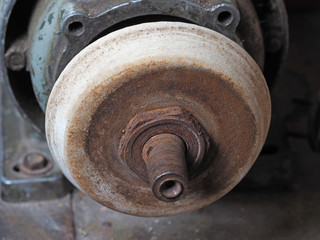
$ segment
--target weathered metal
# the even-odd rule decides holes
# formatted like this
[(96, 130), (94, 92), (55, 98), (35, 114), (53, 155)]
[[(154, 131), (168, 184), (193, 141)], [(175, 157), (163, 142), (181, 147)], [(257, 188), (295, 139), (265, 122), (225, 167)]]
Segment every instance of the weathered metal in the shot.
[[(267, 62), (283, 57), (286, 51), (286, 21), (278, 21), (284, 12), (284, 7), (281, 1), (270, 2), (266, 1), (237, 1), (233, 0), (221, 1), (152, 1), (146, 0), (130, 2), (124, 1), (71, 1), (62, 0), (54, 2), (44, 1), (34, 1), (27, 5), (21, 1), (4, 1), (1, 6), (5, 17), (1, 24), (1, 39), (4, 43), (2, 53), (7, 52), (6, 59), (7, 69), (3, 69), (3, 78), (6, 83), (10, 83), (9, 93), (15, 95), (19, 103), (28, 115), (41, 128), (43, 117), (37, 102), (37, 100), (44, 111), (47, 99), (56, 80), (62, 71), (72, 58), (86, 46), (97, 39), (118, 29), (144, 22), (164, 20), (171, 21), (191, 22), (212, 29), (225, 35), (242, 47), (254, 58), (261, 70), (264, 68), (265, 54), (262, 33), (265, 37), (266, 53), (273, 58), (267, 58)], [(136, 114), (163, 107), (179, 106), (184, 108), (206, 129), (214, 129), (219, 132), (218, 124), (213, 125), (207, 124), (211, 121), (203, 116), (212, 110), (201, 108), (201, 102), (205, 102), (204, 97), (196, 99), (192, 97), (194, 90), (189, 90), (188, 95), (185, 91), (182, 98), (188, 96), (186, 104), (172, 96), (154, 97), (154, 102), (139, 106), (141, 110), (133, 109), (125, 118), (127, 122)], [(211, 133), (210, 137), (212, 150), (204, 148), (203, 152), (208, 151), (208, 158), (201, 161), (196, 161), (198, 165), (194, 174), (187, 155), (187, 168), (192, 179), (196, 179), (204, 173), (207, 167), (214, 163), (215, 157), (219, 156), (220, 142), (216, 138), (219, 133)], [(195, 75), (196, 70), (189, 66), (183, 65), (180, 58), (175, 60), (181, 64), (169, 71), (175, 74), (175, 79), (180, 79), (185, 74), (189, 73), (184, 84), (190, 84), (192, 78), (197, 79), (202, 76), (200, 83), (211, 77), (210, 73), (205, 73), (203, 66), (198, 66), (200, 73)], [(24, 14), (21, 27), (15, 31), (14, 23), (7, 28), (10, 15), (14, 19), (24, 6), (28, 6), (26, 15)], [(24, 85), (29, 87), (29, 78), (31, 76), (35, 93), (35, 97), (32, 89), (21, 87), (19, 80), (25, 77)], [(101, 138), (95, 147), (87, 141), (86, 150), (91, 155), (101, 143)], [(249, 102), (252, 96), (239, 93), (239, 88), (236, 92), (245, 105)], [(142, 181), (149, 178), (144, 174), (139, 174), (132, 165), (127, 171), (132, 171), (133, 178), (143, 175)], [(92, 132), (103, 129), (104, 125), (96, 123), (100, 117), (91, 118), (98, 128), (92, 127)], [(228, 74), (220, 76), (220, 72), (215, 69), (216, 78), (228, 78)], [(256, 9), (263, 23), (263, 34), (256, 13)], [(162, 64), (155, 72), (167, 72)], [(169, 91), (156, 84), (152, 80), (152, 83), (165, 93)], [(15, 49), (20, 50), (20, 58), (13, 54)], [(160, 75), (150, 72), (150, 76), (160, 79)], [(266, 71), (274, 73), (278, 70), (267, 67)], [(22, 36), (27, 36), (22, 42), (24, 44), (17, 44)], [(149, 91), (157, 91), (152, 86)], [(268, 21), (271, 16), (275, 21)], [(122, 126), (122, 134), (126, 128)], [(254, 89), (251, 87), (243, 87), (247, 89)], [(169, 60), (167, 67), (172, 64)], [(24, 57), (25, 52), (27, 56), (26, 61)], [(141, 68), (140, 74), (145, 71)], [(160, 104), (155, 104), (158, 99)], [(186, 90), (182, 86), (181, 91)], [(21, 89), (25, 90), (23, 95)], [(75, 40), (79, 44), (74, 44)], [(182, 81), (178, 84), (183, 85)]]
[(149, 178), (144, 160), (142, 154), (145, 143), (155, 135), (163, 133), (169, 133), (174, 134), (182, 138), (188, 148), (186, 159), (189, 175), (190, 177), (194, 177), (201, 166), (203, 167), (203, 159), (205, 154), (210, 147), (210, 141), (209, 137), (203, 128), (191, 113), (179, 107), (168, 107), (140, 113), (133, 117), (124, 129), (124, 134), (120, 141), (118, 151), (120, 156), (135, 173), (145, 181), (148, 182)]
[(43, 174), (51, 170), (51, 169), (53, 165), (51, 161), (47, 159), (46, 158), (46, 157), (39, 153), (28, 153), (24, 158), (21, 164), (17, 166), (20, 171), (26, 174), (31, 175), (38, 175)]
[[(0, 154), (1, 199), (8, 202), (19, 202), (54, 199), (64, 196), (70, 192), (72, 187), (59, 170), (51, 155), (46, 142), (45, 137), (35, 130), (30, 121), (26, 121), (20, 114), (2, 84), (0, 86), (0, 100), (1, 104), (0, 127), (1, 138), (0, 139)], [(46, 159), (44, 167), (38, 170), (33, 171), (32, 168), (38, 168), (37, 164), (29, 163), (25, 162), (27, 156), (34, 153), (41, 154)], [(27, 168), (28, 164), (30, 171)]]
[(146, 163), (149, 180), (154, 195), (159, 199), (163, 201), (177, 201), (182, 195), (188, 184), (188, 173), (186, 165), (186, 146), (184, 141), (178, 136), (173, 134), (164, 133), (153, 136), (145, 143), (142, 154), (143, 158)]
[[(288, 42), (288, 35), (285, 9), (282, 0), (273, 1), (247, 0), (236, 1), (232, 0), (220, 1), (214, 0), (198, 1), (194, 0), (190, 1), (152, 1), (148, 0), (138, 1), (127, 1), (123, 0), (111, 1), (66, 0), (52, 1), (15, 1), (2, 1), (0, 5), (4, 16), (0, 25), (0, 39), (5, 43), (1, 46), (0, 53), (4, 54), (10, 45), (23, 35), (28, 35), (26, 66), (19, 74), (14, 74), (5, 68), (5, 63), (0, 61), (2, 76), (8, 91), (15, 100), (17, 106), (24, 116), (30, 118), (37, 128), (44, 132), (44, 111), (48, 97), (55, 82), (64, 68), (72, 58), (86, 46), (96, 39), (120, 28), (140, 23), (160, 20), (192, 22), (217, 31), (233, 39), (249, 53), (263, 70), (265, 62), (268, 68), (264, 71), (267, 81), (270, 86), (280, 67), (286, 54)], [(266, 53), (269, 57), (265, 60), (264, 42), (268, 43), (270, 39), (277, 37), (281, 40), (281, 51), (272, 54)], [(69, 26), (82, 26), (76, 35), (69, 31)], [(232, 19), (231, 23), (226, 26), (217, 21), (227, 15), (226, 22)], [(25, 83), (23, 94), (21, 90), (21, 81)], [(30, 81), (30, 76), (33, 80), (34, 95)], [(18, 26), (13, 19), (20, 18)]]
[[(284, 161), (283, 146), (289, 147), (288, 142), (283, 139), (286, 135), (284, 125), (279, 125), (273, 131), (282, 134), (269, 141), (279, 149), (264, 155), (254, 163), (254, 167), (250, 170), (249, 175), (253, 174), (255, 178), (247, 179), (249, 185), (255, 185), (255, 190), (239, 191), (238, 188), (217, 202), (199, 211), (170, 217), (152, 218), (143, 218), (125, 215), (105, 208), (85, 196), (81, 192), (75, 191), (71, 198), (64, 202), (58, 201), (44, 201), (26, 204), (11, 204), (1, 203), (0, 230), (2, 237), (7, 239), (42, 238), (63, 239), (68, 237), (58, 234), (58, 228), (65, 232), (65, 223), (61, 215), (69, 215), (68, 230), (71, 236), (74, 230), (75, 239), (137, 239), (141, 240), (172, 239), (180, 240), (191, 239), (209, 240), (214, 239), (293, 239), (297, 240), (317, 238), (319, 231), (318, 225), (320, 213), (319, 203), (320, 195), (319, 155), (311, 152), (304, 140), (300, 140), (287, 151), (292, 155)], [(283, 117), (292, 107), (292, 98), (287, 95), (294, 89), (298, 92), (305, 92), (303, 88), (311, 86), (315, 92), (319, 84), (318, 77), (319, 63), (316, 50), (320, 39), (317, 31), (311, 38), (307, 37), (309, 32), (319, 28), (320, 19), (318, 14), (313, 11), (301, 14), (296, 12), (291, 19), (292, 29), (291, 33), (294, 40), (289, 62), (286, 66), (286, 71), (275, 87), (277, 98), (273, 98), (273, 110), (276, 109), (282, 114), (274, 116), (274, 120), (281, 122)], [(281, 186), (281, 179), (286, 177), (288, 169), (293, 162), (294, 169), (289, 192)], [(309, 91), (306, 99), (313, 99)], [(48, 205), (52, 211), (46, 210)], [(299, 93), (296, 97), (300, 99)]]
[(26, 41), (25, 37), (22, 37), (12, 44), (10, 48), (6, 51), (5, 56), (5, 60), (7, 68), (14, 71), (19, 71), (26, 67), (26, 52), (27, 50)]
[[(30, 44), (27, 40), (28, 34), (28, 26), (36, 1), (25, 1), (7, 0), (5, 1), (0, 1), (0, 17), (1, 15), (0, 24), (0, 72), (1, 82), (4, 83), (3, 87), (8, 95), (12, 100), (13, 105), (27, 122), (26, 124), (30, 124), (30, 120), (33, 125), (38, 129), (35, 130), (44, 132), (44, 115), (37, 102), (33, 91), (30, 76), (30, 70), (27, 56), (29, 51), (28, 51)], [(23, 43), (19, 49), (26, 53), (26, 60), (25, 67), (19, 71), (13, 71), (8, 68), (7, 67), (5, 59), (5, 53), (9, 51), (10, 47), (20, 42)]]
[[(34, 90), (38, 101), (43, 111), (45, 111), (48, 98), (54, 84), (65, 67), (73, 57), (89, 44), (100, 37), (105, 35), (120, 28), (135, 25), (140, 23), (158, 21), (170, 21), (191, 22), (214, 30), (223, 34), (242, 46), (245, 37), (245, 44), (249, 52), (263, 69), (264, 53), (263, 41), (261, 30), (258, 21), (251, 21), (252, 18), (256, 17), (253, 5), (250, 0), (244, 0), (245, 9), (239, 9), (237, 1), (233, 0), (222, 1), (218, 0), (196, 1), (177, 0), (173, 1), (162, 0), (158, 1), (143, 0), (135, 1), (125, 1), (121, 0), (113, 1), (88, 1), (60, 0), (52, 2), (40, 2), (37, 7), (39, 13), (35, 14), (30, 24), (29, 30), (30, 54), (28, 60), (30, 64), (30, 71)], [(250, 31), (243, 30), (239, 36), (237, 29), (240, 22), (240, 14), (243, 14), (244, 23)], [(80, 31), (73, 31), (73, 26), (81, 26)]]
[[(239, 182), (253, 164), (261, 149), (267, 134), (270, 118), (270, 101), (268, 88), (258, 65), (239, 45), (219, 33), (193, 24), (165, 22), (156, 22), (137, 25), (113, 32), (91, 44), (77, 55), (68, 65), (59, 78), (50, 96), (46, 114), (46, 125), (47, 139), (53, 156), (71, 182), (98, 202), (110, 208), (130, 214), (144, 216), (155, 216), (175, 214), (200, 208), (216, 200), (225, 194)], [(118, 150), (122, 137), (131, 131), (125, 128), (136, 114), (176, 106), (189, 111), (204, 129), (210, 138), (212, 147), (207, 151), (201, 171), (193, 178), (189, 179), (188, 187), (179, 200), (172, 202), (164, 202), (155, 197), (148, 183), (140, 178), (119, 155)]]

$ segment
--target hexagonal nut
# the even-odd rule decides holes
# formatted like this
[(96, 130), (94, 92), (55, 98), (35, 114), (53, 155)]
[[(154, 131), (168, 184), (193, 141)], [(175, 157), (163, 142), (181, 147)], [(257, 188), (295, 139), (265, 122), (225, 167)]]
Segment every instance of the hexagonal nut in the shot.
[(138, 114), (131, 119), (127, 126), (122, 132), (124, 134), (120, 141), (118, 152), (120, 156), (134, 172), (144, 180), (148, 182), (148, 178), (145, 164), (141, 153), (144, 145), (147, 141), (147, 140), (156, 135), (163, 133), (172, 133), (182, 138), (186, 145), (187, 149), (187, 153), (186, 157), (188, 168), (191, 172), (195, 172), (197, 167), (199, 166), (205, 154), (210, 147), (210, 139), (204, 128), (200, 124), (192, 115), (190, 112), (180, 107), (169, 107), (165, 108), (157, 109)]

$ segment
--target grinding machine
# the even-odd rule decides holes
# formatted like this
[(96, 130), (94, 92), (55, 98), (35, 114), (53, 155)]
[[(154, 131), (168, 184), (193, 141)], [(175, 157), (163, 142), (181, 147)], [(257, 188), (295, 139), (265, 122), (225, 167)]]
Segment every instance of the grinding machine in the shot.
[[(264, 145), (268, 132), (271, 116), (270, 90), (276, 81), (279, 70), (286, 56), (288, 45), (288, 31), (286, 11), (282, 0), (112, 0), (108, 1), (96, 0), (2, 0), (0, 4), (1, 21), (0, 26), (0, 63), (2, 83), (14, 106), (39, 135), (46, 136), (47, 145), (42, 148), (49, 152), (45, 160), (34, 154), (17, 163), (7, 165), (20, 174), (29, 174), (28, 180), (37, 179), (43, 175), (51, 177), (50, 173), (56, 166), (73, 185), (102, 205), (120, 212), (141, 216), (163, 216), (176, 214), (201, 208), (219, 199), (237, 185), (253, 165)], [(5, 190), (13, 181), (1, 181)], [(55, 183), (42, 187), (49, 192)]]

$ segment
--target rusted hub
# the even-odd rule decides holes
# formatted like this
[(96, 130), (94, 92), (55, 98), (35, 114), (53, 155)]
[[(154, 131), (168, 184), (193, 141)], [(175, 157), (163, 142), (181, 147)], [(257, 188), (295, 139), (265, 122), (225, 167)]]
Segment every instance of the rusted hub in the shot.
[(162, 133), (170, 133), (180, 137), (184, 142), (187, 147), (186, 158), (190, 178), (195, 175), (200, 165), (207, 150), (210, 146), (209, 137), (203, 128), (191, 114), (191, 113), (179, 107), (167, 107), (169, 108), (158, 109), (138, 114), (133, 118), (132, 118), (127, 126), (124, 130), (124, 134), (119, 145), (119, 154), (133, 171), (144, 180), (148, 182), (149, 178), (146, 169), (146, 165), (142, 155), (142, 151), (146, 142), (153, 136)]
[(167, 107), (169, 108), (158, 109), (138, 114), (132, 119), (123, 131), (124, 135), (121, 140), (119, 146), (119, 154), (134, 172), (145, 181), (150, 183), (154, 194), (159, 199), (165, 201), (176, 201), (186, 187), (188, 179), (194, 177), (200, 167), (207, 149), (210, 147), (209, 138), (202, 126), (195, 120), (191, 113), (179, 107)]
[[(262, 73), (255, 61), (238, 45), (217, 32), (191, 24), (172, 22), (158, 22), (138, 25), (119, 30), (104, 37), (91, 44), (81, 52), (69, 63), (60, 76), (53, 89), (48, 102), (46, 116), (46, 131), (48, 143), (53, 156), (64, 173), (72, 183), (100, 203), (110, 208), (127, 213), (142, 216), (159, 216), (175, 214), (200, 208), (215, 201), (233, 188), (245, 175), (256, 159), (264, 143), (269, 128), (271, 107), (269, 92)], [(161, 180), (159, 171), (165, 173), (172, 172), (167, 178)], [(159, 170), (161, 162), (166, 162), (165, 167), (170, 169)], [(165, 150), (171, 149), (168, 157), (174, 161), (167, 161)], [(179, 166), (175, 171), (172, 166), (173, 162)], [(174, 142), (173, 146), (167, 145), (170, 141)], [(183, 161), (183, 151), (187, 153)]]

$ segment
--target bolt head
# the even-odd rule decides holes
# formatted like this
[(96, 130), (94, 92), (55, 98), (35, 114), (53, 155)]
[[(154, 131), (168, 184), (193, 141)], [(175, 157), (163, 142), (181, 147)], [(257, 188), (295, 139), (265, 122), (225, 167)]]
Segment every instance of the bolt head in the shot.
[(28, 153), (24, 158), (20, 166), (20, 171), (28, 175), (34, 175), (43, 174), (49, 171), (52, 167), (53, 166), (51, 161), (49, 160), (43, 155), (39, 153)]
[(24, 160), (24, 165), (31, 170), (35, 170), (43, 168), (45, 165), (47, 160), (46, 160), (44, 156), (38, 153), (31, 153), (26, 156)]
[(19, 51), (10, 50), (5, 54), (6, 65), (10, 70), (14, 71), (18, 71), (22, 70), (25, 66), (26, 62), (25, 55), (24, 53)]

